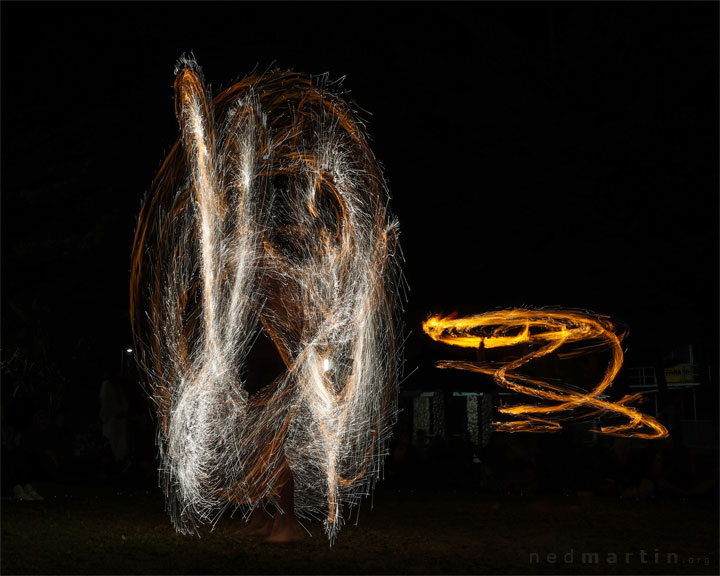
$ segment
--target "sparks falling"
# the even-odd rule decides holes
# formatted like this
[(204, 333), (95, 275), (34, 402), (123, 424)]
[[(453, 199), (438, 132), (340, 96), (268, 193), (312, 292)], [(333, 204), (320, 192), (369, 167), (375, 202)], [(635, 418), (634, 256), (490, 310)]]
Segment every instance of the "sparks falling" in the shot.
[[(519, 347), (523, 352), (517, 358), (502, 362), (478, 361), (442, 361), (436, 364), (440, 368), (453, 368), (491, 375), (499, 386), (520, 394), (537, 398), (541, 403), (498, 407), (500, 413), (517, 418), (513, 421), (493, 423), (494, 428), (499, 431), (551, 432), (561, 430), (561, 419), (603, 416), (620, 416), (625, 421), (616, 425), (600, 427), (593, 432), (618, 436), (658, 439), (668, 436), (668, 430), (655, 419), (639, 411), (629, 404), (640, 399), (640, 394), (628, 395), (613, 403), (604, 395), (618, 374), (623, 362), (622, 341), (625, 335), (607, 317), (571, 311), (512, 309), (459, 318), (452, 316), (433, 315), (423, 323), (423, 329), (432, 339), (449, 345), (482, 350), (505, 347)], [(602, 350), (610, 351), (610, 360), (601, 380), (593, 389), (585, 391), (547, 377), (537, 376), (532, 377), (522, 373), (532, 362), (554, 354), (562, 360)]]
[[(325, 80), (288, 71), (248, 77), (209, 100), (198, 64), (182, 58), (176, 71), (175, 102), (181, 137), (164, 162), (143, 205), (136, 230), (132, 259), (131, 308), (136, 347), (156, 406), (162, 478), (168, 509), (178, 531), (194, 532), (201, 523), (214, 522), (227, 507), (240, 508), (245, 517), (262, 502), (274, 502), (286, 478), (282, 471), (289, 466), (295, 481), (295, 511), (300, 518), (321, 518), (331, 542), (344, 520), (344, 503), (354, 507), (378, 477), (394, 420), (401, 353), (397, 336), (398, 226), (387, 210), (388, 192), (359, 120)], [(266, 332), (282, 358), (287, 371), (251, 396), (244, 387), (246, 361), (259, 330)]]

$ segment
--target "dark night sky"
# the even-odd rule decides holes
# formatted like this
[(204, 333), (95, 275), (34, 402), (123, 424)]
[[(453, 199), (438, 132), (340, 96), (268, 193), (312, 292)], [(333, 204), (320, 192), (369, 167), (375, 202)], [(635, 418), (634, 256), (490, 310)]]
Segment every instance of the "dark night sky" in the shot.
[(47, 353), (68, 378), (98, 385), (101, 366), (113, 361), (130, 338), (127, 309), (131, 242), (140, 201), (177, 133), (172, 102), (173, 65), (180, 54), (192, 49), (215, 93), (250, 72), (275, 66), (345, 78), (350, 97), (364, 110), (375, 153), (385, 167), (401, 229), (410, 294), (406, 317), (410, 363), (416, 365), (423, 346), (418, 323), (430, 312), (478, 312), (515, 305), (579, 307), (617, 316), (631, 327), (630, 346), (642, 349), (696, 341), (717, 352), (718, 284), (718, 3), (646, 3), (358, 4), (28, 3), (2, 2), (2, 355), (20, 346), (31, 355)]

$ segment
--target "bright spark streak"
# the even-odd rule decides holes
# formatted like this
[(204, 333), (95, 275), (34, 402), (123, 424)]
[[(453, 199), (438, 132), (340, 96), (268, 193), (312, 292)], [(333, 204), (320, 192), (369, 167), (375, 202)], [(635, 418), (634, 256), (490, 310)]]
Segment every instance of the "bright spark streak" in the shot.
[[(326, 80), (288, 72), (248, 77), (209, 101), (197, 63), (182, 58), (176, 71), (175, 102), (181, 137), (164, 162), (142, 207), (133, 248), (131, 307), (137, 354), (156, 404), (161, 470), (170, 515), (178, 531), (193, 531), (204, 522), (214, 522), (228, 506), (240, 507), (245, 517), (263, 501), (275, 502), (289, 465), (295, 481), (295, 510), (300, 518), (322, 518), (331, 542), (343, 522), (344, 505), (356, 505), (377, 480), (396, 412), (397, 385), (401, 362), (396, 285), (401, 281), (398, 264), (397, 222), (389, 216), (387, 190), (361, 125), (345, 102), (329, 90)], [(286, 366), (286, 373), (250, 397), (243, 385), (247, 356), (259, 329), (273, 341)]]

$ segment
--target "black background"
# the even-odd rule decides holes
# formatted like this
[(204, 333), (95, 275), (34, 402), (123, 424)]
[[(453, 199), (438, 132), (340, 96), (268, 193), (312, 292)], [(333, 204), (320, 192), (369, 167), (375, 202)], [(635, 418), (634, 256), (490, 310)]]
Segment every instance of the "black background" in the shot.
[(436, 348), (429, 355), (418, 325), (429, 312), (482, 312), (496, 307), (556, 305), (588, 309), (615, 316), (630, 326), (629, 351), (660, 349), (691, 342), (706, 350), (714, 366), (718, 345), (718, 3), (394, 3), (217, 3), (2, 3), (2, 340), (4, 365), (17, 353), (39, 372), (23, 382), (38, 398), (64, 387), (75, 398), (96, 398), (102, 370), (120, 363), (121, 348), (129, 344), (128, 286), (132, 237), (142, 198), (177, 133), (172, 101), (173, 66), (183, 52), (193, 51), (214, 93), (253, 71), (275, 66), (344, 79), (351, 100), (363, 110), (375, 153), (383, 163), (393, 197), (392, 208), (399, 219), (409, 293), (406, 312), (408, 369), (421, 368), (405, 385), (429, 376)]

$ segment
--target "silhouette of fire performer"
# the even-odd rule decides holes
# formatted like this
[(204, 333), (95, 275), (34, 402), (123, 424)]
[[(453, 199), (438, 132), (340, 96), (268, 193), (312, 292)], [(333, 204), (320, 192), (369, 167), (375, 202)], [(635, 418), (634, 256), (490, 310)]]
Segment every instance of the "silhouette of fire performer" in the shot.
[[(388, 211), (388, 192), (359, 120), (326, 80), (291, 72), (273, 72), (244, 79), (209, 100), (197, 63), (184, 57), (176, 69), (175, 106), (182, 136), (165, 160), (142, 207), (134, 240), (131, 287), (131, 313), (138, 357), (156, 406), (161, 469), (168, 509), (178, 531), (193, 532), (203, 523), (213, 523), (227, 507), (239, 508), (246, 519), (256, 510), (277, 507), (270, 540), (298, 537), (292, 511), (301, 519), (321, 519), (331, 542), (344, 520), (344, 505), (354, 506), (370, 491), (379, 474), (396, 408), (401, 355), (396, 302), (399, 282), (397, 224)], [(255, 392), (247, 389), (248, 356), (259, 334), (273, 343), (286, 369)]]

